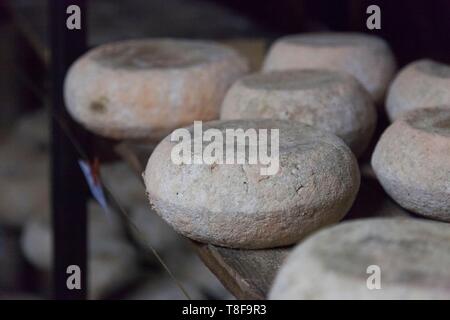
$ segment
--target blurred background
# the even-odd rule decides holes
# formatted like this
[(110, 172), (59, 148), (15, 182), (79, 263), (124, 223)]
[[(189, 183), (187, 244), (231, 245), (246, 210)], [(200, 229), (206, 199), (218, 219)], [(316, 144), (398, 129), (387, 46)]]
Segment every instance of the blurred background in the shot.
[[(429, 58), (450, 64), (450, 0), (421, 1), (311, 0), (132, 0), (124, 1), (102, 0), (88, 0), (88, 43), (90, 47), (116, 40), (147, 37), (173, 37), (213, 39), (234, 47), (251, 60), (251, 68), (257, 71), (267, 49), (276, 38), (286, 34), (316, 31), (359, 31), (378, 35), (387, 40), (395, 54), (400, 67), (416, 59)], [(50, 297), (51, 261), (51, 236), (49, 190), (49, 116), (48, 111), (50, 84), (48, 72), (51, 59), (49, 44), (48, 9), (46, 0), (0, 0), (0, 299), (46, 299)], [(91, 200), (88, 206), (89, 216), (89, 258), (90, 298), (143, 299), (184, 299), (183, 294), (154, 257), (143, 253), (141, 240), (117, 219), (107, 222), (100, 208)], [(186, 241), (177, 235), (156, 216), (148, 214), (149, 208), (140, 180), (124, 162), (111, 162), (102, 166), (102, 175), (136, 224), (145, 230), (145, 235), (192, 297), (199, 299), (233, 299), (232, 295), (225, 289), (203, 264)], [(371, 3), (381, 7), (381, 30), (366, 30), (367, 8)]]

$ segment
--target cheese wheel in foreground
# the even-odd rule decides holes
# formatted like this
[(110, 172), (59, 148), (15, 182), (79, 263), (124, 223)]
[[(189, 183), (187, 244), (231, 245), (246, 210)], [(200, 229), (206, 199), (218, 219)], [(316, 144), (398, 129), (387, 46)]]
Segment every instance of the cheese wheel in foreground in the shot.
[(359, 80), (371, 95), (378, 105), (383, 102), (385, 92), (396, 70), (396, 64), (395, 59), (387, 43), (382, 39), (375, 36), (358, 33), (310, 33), (286, 36), (278, 40), (273, 44), (265, 61), (263, 71), (294, 69), (328, 69), (347, 72)]
[[(201, 128), (210, 141), (213, 133), (217, 152), (223, 154), (219, 159), (232, 158), (228, 150), (236, 150), (234, 160), (226, 164), (204, 156), (211, 152), (212, 143), (202, 139), (195, 126), (187, 129), (188, 137), (171, 142), (171, 136), (166, 137), (155, 149), (148, 162), (144, 175), (144, 179), (150, 202), (160, 216), (181, 234), (195, 240), (222, 246), (238, 248), (268, 248), (294, 244), (309, 233), (326, 225), (335, 223), (342, 219), (352, 205), (358, 191), (360, 180), (359, 170), (355, 157), (342, 140), (331, 134), (298, 122), (275, 120), (236, 120), (206, 122)], [(259, 161), (250, 163), (250, 151), (265, 145), (262, 131), (267, 129), (268, 153), (273, 161)], [(226, 131), (240, 129), (250, 137), (257, 133), (258, 141), (248, 138), (234, 144), (226, 138)], [(203, 162), (193, 163), (198, 146), (203, 147)], [(178, 155), (181, 146), (188, 156), (182, 161), (173, 161), (174, 154)], [(239, 148), (246, 150), (245, 161), (238, 163), (236, 156)], [(279, 138), (278, 149), (276, 143), (277, 129)], [(261, 171), (270, 168), (275, 170), (268, 172)]]
[(246, 61), (231, 49), (213, 42), (186, 40), (158, 39), (145, 39), (111, 43), (94, 48), (78, 59), (70, 68), (65, 81), (64, 93), (66, 105), (71, 115), (88, 129), (103, 136), (114, 138), (138, 138), (157, 140), (163, 137), (175, 128), (189, 124), (194, 120), (210, 120), (219, 118), (220, 105), (225, 94), (230, 85), (247, 70)]
[(379, 219), (365, 219), (342, 223), (314, 234), (296, 247), (285, 261), (276, 277), (269, 295), (270, 299), (400, 299), (450, 299), (450, 233), (448, 224), (417, 219)]

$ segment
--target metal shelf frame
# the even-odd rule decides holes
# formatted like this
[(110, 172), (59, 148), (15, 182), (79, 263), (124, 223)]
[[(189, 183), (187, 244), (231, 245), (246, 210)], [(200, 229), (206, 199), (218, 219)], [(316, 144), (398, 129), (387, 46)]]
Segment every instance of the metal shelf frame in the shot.
[[(60, 123), (65, 123), (78, 142), (87, 149), (88, 133), (81, 128), (70, 118), (64, 106), (63, 91), (64, 78), (71, 63), (86, 51), (86, 40), (87, 32), (86, 17), (87, 11), (86, 0), (49, 0), (49, 32), (51, 40), (51, 110), (50, 114), (51, 132), (51, 196), (53, 243), (53, 298), (59, 300), (82, 300), (88, 298), (87, 281), (88, 267), (87, 258), (87, 220), (86, 205), (88, 196), (87, 187), (78, 163), (79, 155)], [(78, 5), (81, 10), (81, 30), (69, 30), (66, 26), (66, 20), (69, 15), (66, 11), (69, 5)], [(72, 273), (68, 272), (68, 267), (74, 265), (80, 268), (81, 288), (71, 288), (67, 285), (68, 280)]]

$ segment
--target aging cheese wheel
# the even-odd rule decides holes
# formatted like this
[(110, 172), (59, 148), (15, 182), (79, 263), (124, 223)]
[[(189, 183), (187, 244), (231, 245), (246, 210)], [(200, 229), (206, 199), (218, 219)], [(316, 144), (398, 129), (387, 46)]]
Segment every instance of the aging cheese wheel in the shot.
[(248, 119), (269, 118), (299, 121), (330, 132), (343, 139), (357, 156), (363, 152), (369, 143), (375, 128), (377, 116), (371, 97), (355, 78), (342, 72), (308, 69), (310, 70), (274, 71), (249, 75), (240, 79), (232, 85), (224, 100), (221, 111), (221, 119), (225, 120), (236, 119)]
[[(172, 142), (169, 135), (155, 149), (148, 162), (144, 175), (144, 179), (150, 202), (156, 210), (175, 230), (192, 239), (217, 245), (238, 248), (267, 248), (287, 245), (297, 242), (307, 234), (323, 226), (337, 222), (347, 213), (355, 198), (359, 188), (360, 178), (358, 166), (354, 155), (341, 139), (331, 134), (298, 122), (278, 120), (235, 120), (207, 122), (203, 126), (203, 132), (213, 128), (219, 137), (231, 129), (253, 130), (270, 130), (277, 129), (279, 133), (278, 168), (272, 175), (262, 175), (261, 168), (266, 166), (259, 162), (252, 164), (248, 161), (241, 163), (176, 163), (172, 160), (174, 148), (185, 143), (190, 156), (193, 144), (202, 145), (204, 150), (211, 144), (195, 134), (195, 126), (188, 129), (193, 139)], [(224, 140), (219, 144), (224, 149), (250, 149), (257, 144), (246, 138), (243, 143), (234, 145)], [(270, 136), (271, 146), (267, 149), (272, 152), (273, 141)]]
[(441, 220), (450, 221), (450, 106), (439, 108), (427, 108), (410, 111), (393, 123), (383, 134), (377, 145), (372, 157), (372, 165), (378, 179), (385, 190), (393, 199), (403, 207), (411, 211), (429, 218)]
[(220, 105), (225, 94), (230, 85), (248, 69), (245, 60), (230, 48), (210, 42), (202, 41), (162, 39), (146, 39), (120, 42), (103, 45), (88, 52), (77, 60), (71, 67), (67, 75), (64, 88), (66, 105), (71, 115), (87, 128), (101, 135), (114, 138), (141, 138), (155, 140), (163, 137), (175, 128), (189, 124), (194, 120), (210, 120), (219, 118)]
[(412, 63), (408, 65), (397, 75), (389, 89), (386, 104), (387, 113), (392, 122), (406, 112), (421, 108), (432, 107), (446, 105), (450, 106), (450, 66), (432, 60), (424, 59)]
[(269, 295), (270, 299), (450, 299), (450, 268), (450, 234), (448, 224), (418, 219), (379, 219), (366, 219), (347, 222), (319, 231), (298, 245), (287, 258), (277, 275)]
[(384, 40), (375, 36), (358, 33), (305, 33), (307, 34), (292, 35), (281, 38), (272, 46), (265, 61), (264, 70), (306, 69), (315, 68), (337, 70), (347, 72), (359, 80), (372, 96), (376, 104), (381, 104), (386, 90), (396, 70), (396, 63), (390, 48)]

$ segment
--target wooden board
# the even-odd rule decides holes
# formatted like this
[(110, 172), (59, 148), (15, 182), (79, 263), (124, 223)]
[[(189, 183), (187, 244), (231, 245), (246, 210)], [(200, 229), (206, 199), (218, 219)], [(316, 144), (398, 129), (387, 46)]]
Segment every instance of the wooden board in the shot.
[[(265, 299), (269, 290), (276, 273), (291, 248), (282, 248), (258, 250), (246, 250), (232, 249), (191, 241), (196, 252), (205, 264), (217, 277), (228, 290), (238, 299)], [(150, 144), (123, 142), (116, 146), (116, 151), (122, 159), (127, 162), (136, 174), (141, 175), (154, 146)]]
[(256, 299), (261, 300), (266, 298), (274, 278), (282, 262), (289, 252), (290, 248), (282, 248), (258, 250), (246, 250), (232, 249), (220, 247), (209, 244), (204, 244), (193, 242), (195, 250), (205, 264), (217, 277), (228, 290), (238, 299)]

